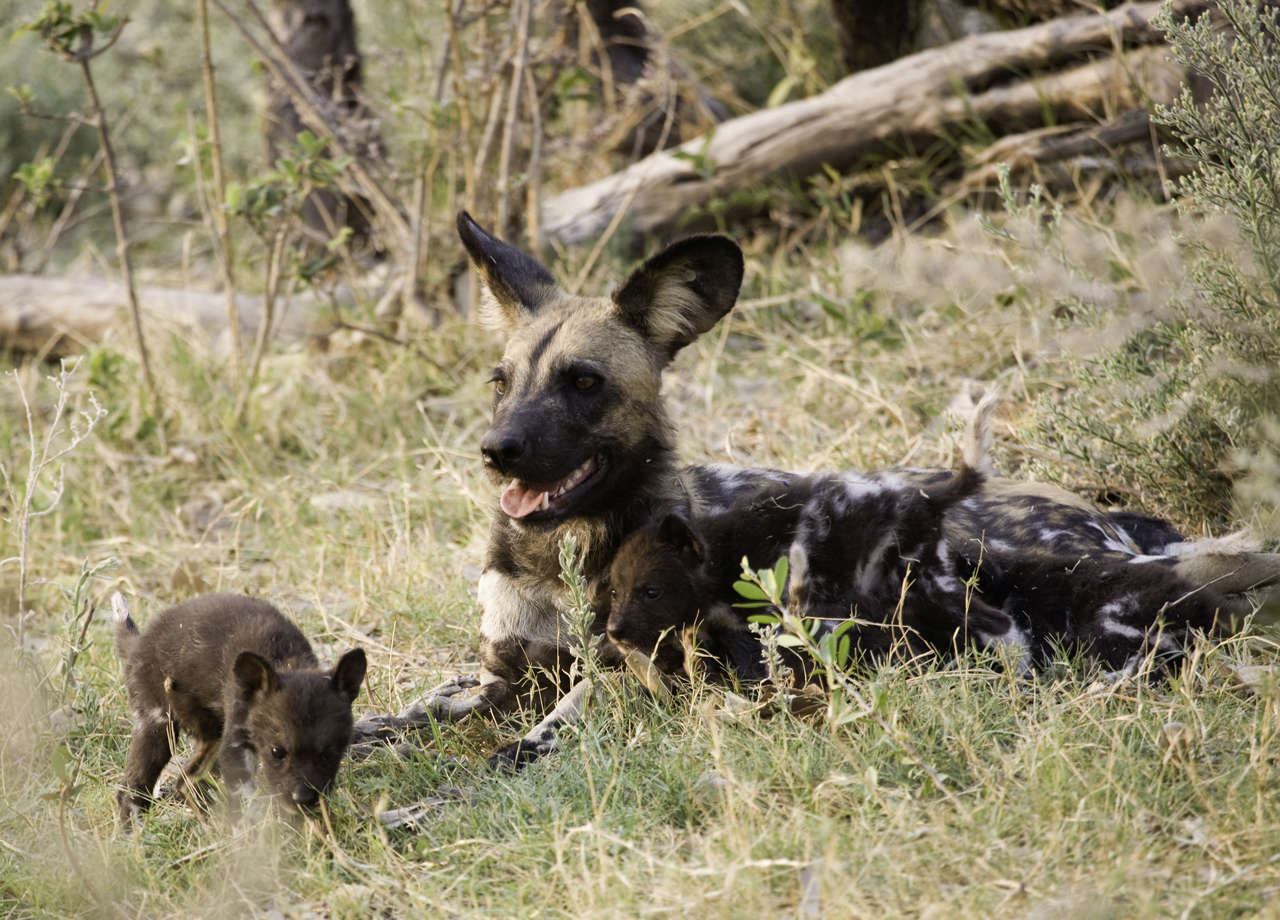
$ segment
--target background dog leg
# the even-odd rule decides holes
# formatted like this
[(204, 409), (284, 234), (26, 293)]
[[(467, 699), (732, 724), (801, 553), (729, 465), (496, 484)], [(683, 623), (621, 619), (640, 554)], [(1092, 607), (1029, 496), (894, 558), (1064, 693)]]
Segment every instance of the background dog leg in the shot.
[(462, 699), (455, 699), (458, 694), (482, 685), (478, 679), (466, 676), (458, 676), (448, 680), (429, 691), (422, 698), (396, 714), (371, 714), (355, 722), (352, 729), (351, 744), (348, 755), (358, 758), (369, 755), (371, 744), (388, 741), (408, 728), (429, 724), (434, 721), (458, 721), (474, 713), (486, 713), (495, 708), (493, 697), (482, 688), (478, 694)]
[(561, 699), (550, 713), (521, 739), (499, 750), (489, 760), (490, 767), (514, 766), (518, 768), (544, 755), (553, 753), (559, 749), (557, 730), (567, 724), (574, 724), (580, 720), (588, 698), (594, 695), (595, 685), (589, 678), (579, 682)]

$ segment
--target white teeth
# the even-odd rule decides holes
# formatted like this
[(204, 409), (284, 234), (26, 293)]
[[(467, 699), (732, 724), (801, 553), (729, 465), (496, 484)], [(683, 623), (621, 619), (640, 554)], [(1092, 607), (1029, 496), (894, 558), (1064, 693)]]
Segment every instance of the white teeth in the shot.
[(548, 494), (544, 492), (542, 496), (540, 506), (540, 510), (546, 510), (549, 506), (549, 498)]
[(592, 457), (562, 481), (558, 487), (551, 493), (553, 497), (558, 497), (580, 484), (593, 470), (596, 460)]

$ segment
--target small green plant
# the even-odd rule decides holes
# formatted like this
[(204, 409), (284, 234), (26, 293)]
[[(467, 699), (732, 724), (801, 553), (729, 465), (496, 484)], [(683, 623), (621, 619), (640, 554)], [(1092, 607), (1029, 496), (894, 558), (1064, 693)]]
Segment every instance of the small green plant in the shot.
[[(833, 626), (829, 621), (801, 617), (791, 610), (784, 596), (788, 570), (787, 558), (780, 558), (772, 569), (754, 570), (745, 556), (742, 561), (742, 577), (734, 583), (734, 589), (744, 600), (735, 605), (746, 609), (768, 607), (770, 612), (753, 615), (751, 619), (760, 629), (758, 636), (770, 631), (777, 633), (773, 651), (766, 646), (766, 662), (780, 648), (792, 649), (808, 657), (817, 665), (817, 673), (828, 691), (827, 722), (833, 728), (847, 728), (869, 719), (920, 768), (939, 792), (950, 795), (946, 782), (941, 774), (918, 754), (914, 746), (886, 716), (886, 699), (873, 682), (865, 691), (849, 675), (850, 668), (856, 663), (850, 633), (859, 623), (855, 615)], [(776, 704), (785, 711), (789, 710), (795, 697), (787, 680), (777, 685)], [(769, 662), (770, 676), (776, 681), (775, 663)]]
[[(26, 619), (26, 592), (29, 578), (31, 530), (35, 521), (54, 513), (64, 493), (66, 460), (91, 434), (106, 412), (91, 391), (82, 395), (77, 392), (76, 379), (81, 360), (63, 360), (58, 374), (47, 377), (56, 394), (52, 407), (44, 411), (34, 409), (19, 371), (10, 371), (25, 412), (27, 461), (25, 475), (0, 459), (0, 483), (3, 487), (7, 520), (17, 536), (13, 555), (0, 559), (0, 566), (14, 564), (18, 567), (17, 608), (18, 640), (21, 647)], [(51, 484), (44, 481), (50, 473), (57, 479)]]
[(559, 546), (560, 577), (566, 588), (568, 602), (565, 615), (571, 634), (571, 653), (574, 659), (570, 669), (570, 680), (574, 681), (595, 676), (600, 671), (599, 650), (604, 638), (602, 634), (593, 632), (595, 612), (591, 604), (588, 585), (584, 575), (582, 554), (573, 534), (566, 534)]

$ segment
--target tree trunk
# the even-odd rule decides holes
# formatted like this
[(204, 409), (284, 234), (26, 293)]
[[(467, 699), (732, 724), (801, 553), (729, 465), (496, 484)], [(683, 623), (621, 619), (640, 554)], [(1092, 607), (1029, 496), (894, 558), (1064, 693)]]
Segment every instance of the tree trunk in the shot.
[(888, 63), (912, 52), (915, 48), (926, 0), (897, 0), (891, 3), (880, 0), (830, 0), (843, 60), (847, 72), (852, 73)]
[(683, 137), (696, 133), (727, 117), (728, 111), (704, 90), (657, 33), (651, 30), (639, 2), (635, 0), (586, 0), (585, 6), (604, 53), (595, 57), (605, 91), (612, 92), (616, 106), (623, 116), (620, 130), (615, 133), (613, 148), (639, 156), (679, 143)]
[[(374, 119), (361, 94), (361, 58), (357, 45), (355, 18), (348, 0), (273, 0), (272, 24), (289, 58), (319, 98), (328, 102), (333, 121), (347, 149), (356, 157), (380, 160), (384, 152)], [(363, 199), (349, 197), (334, 189), (320, 189), (308, 196), (300, 216), (319, 242), (330, 240), (343, 226), (351, 228), (356, 244), (371, 242), (370, 205)], [(289, 93), (276, 79), (268, 77), (269, 100), (266, 137), (271, 162), (288, 155), (298, 134), (306, 129)]]

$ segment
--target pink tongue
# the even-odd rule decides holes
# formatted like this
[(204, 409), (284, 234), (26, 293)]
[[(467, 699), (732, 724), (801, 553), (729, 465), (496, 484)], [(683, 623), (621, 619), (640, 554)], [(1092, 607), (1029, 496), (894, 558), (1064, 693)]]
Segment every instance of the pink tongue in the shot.
[(518, 480), (513, 480), (502, 493), (500, 503), (503, 510), (510, 518), (522, 518), (539, 509), (545, 492), (526, 486)]

